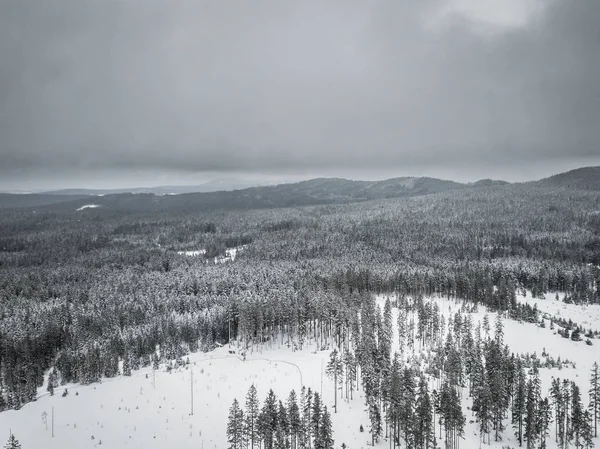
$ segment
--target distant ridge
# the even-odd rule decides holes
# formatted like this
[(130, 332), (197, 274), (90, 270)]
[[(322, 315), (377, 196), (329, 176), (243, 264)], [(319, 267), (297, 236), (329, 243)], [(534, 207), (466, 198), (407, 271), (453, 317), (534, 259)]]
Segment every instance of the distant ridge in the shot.
[(582, 190), (600, 191), (600, 166), (593, 166), (589, 167), (585, 167), (572, 170), (545, 178), (537, 182), (538, 185), (568, 188)]
[[(320, 178), (289, 184), (283, 184), (272, 186), (252, 187), (238, 190), (186, 193), (168, 195), (142, 192), (114, 193), (87, 195), (79, 198), (60, 195), (62, 201), (58, 201), (56, 192), (37, 197), (48, 198), (48, 208), (55, 210), (74, 210), (83, 213), (96, 213), (106, 209), (143, 212), (148, 211), (177, 211), (200, 212), (214, 210), (237, 209), (254, 209), (326, 204), (341, 204), (388, 198), (413, 197), (448, 191), (479, 187), (478, 185), (464, 184), (452, 181), (426, 177), (403, 177), (377, 181), (357, 181), (339, 178)], [(0, 207), (31, 207), (32, 203), (27, 201), (28, 195), (13, 195), (8, 205), (4, 205), (0, 197)], [(98, 208), (84, 208), (90, 204), (98, 205)], [(38, 199), (33, 206), (43, 206)], [(20, 201), (24, 201), (21, 206), (14, 206)], [(77, 190), (72, 193), (91, 192)]]
[[(253, 209), (326, 204), (341, 204), (388, 198), (415, 197), (442, 192), (481, 188), (500, 189), (511, 184), (501, 180), (483, 179), (470, 184), (428, 177), (399, 177), (378, 181), (359, 181), (340, 178), (318, 178), (294, 183), (224, 190), (224, 184), (212, 183), (203, 187), (208, 191), (186, 191), (190, 189), (198, 189), (203, 186), (179, 186), (131, 189), (125, 191), (76, 189), (33, 194), (0, 194), (0, 208), (44, 207), (52, 210), (73, 211), (80, 209), (79, 213), (102, 213), (103, 209), (138, 212), (155, 211), (178, 211), (199, 212), (230, 209)], [(523, 184), (544, 187), (556, 187), (600, 191), (600, 167), (586, 167)], [(97, 209), (83, 207), (91, 204), (99, 205)]]
[(149, 193), (157, 195), (170, 195), (190, 193), (200, 193), (220, 191), (238, 190), (260, 185), (262, 183), (242, 180), (235, 180), (220, 179), (209, 181), (198, 185), (176, 186), (137, 187), (133, 188), (105, 189), (67, 189), (39, 192), (38, 193), (45, 195), (78, 195), (82, 196), (118, 194), (127, 193)]

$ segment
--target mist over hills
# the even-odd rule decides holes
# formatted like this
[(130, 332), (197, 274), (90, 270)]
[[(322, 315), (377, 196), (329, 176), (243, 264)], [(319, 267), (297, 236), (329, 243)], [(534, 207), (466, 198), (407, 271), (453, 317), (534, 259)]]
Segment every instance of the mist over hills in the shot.
[[(161, 210), (198, 211), (236, 209), (253, 209), (324, 204), (340, 204), (388, 198), (413, 197), (455, 190), (487, 188), (501, 188), (512, 185), (506, 181), (485, 179), (472, 183), (464, 183), (427, 177), (399, 177), (378, 181), (359, 181), (340, 178), (319, 178), (288, 184), (236, 188), (234, 183), (208, 183), (198, 186), (166, 186), (150, 188), (99, 190), (74, 189), (32, 194), (0, 194), (0, 208), (42, 207), (57, 210), (75, 210), (91, 204), (106, 208), (135, 211)], [(588, 190), (600, 190), (600, 167), (584, 167), (539, 180), (520, 184), (534, 187)], [(245, 181), (240, 181), (238, 185), (242, 186)]]

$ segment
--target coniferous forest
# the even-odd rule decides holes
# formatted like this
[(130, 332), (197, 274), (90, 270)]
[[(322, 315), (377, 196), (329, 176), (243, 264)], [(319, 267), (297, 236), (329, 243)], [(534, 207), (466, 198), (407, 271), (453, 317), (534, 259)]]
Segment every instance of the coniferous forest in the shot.
[[(207, 351), (233, 340), (247, 351), (282, 344), (301, 351), (311, 342), (333, 350), (326, 374), (335, 384), (335, 402), (357, 400), (354, 393), (361, 390), (370, 421), (364, 425), (373, 443), (387, 437), (392, 448), (404, 444), (410, 449), (459, 448), (467, 420), (476, 420), (482, 445), (511, 432), (524, 448), (543, 448), (553, 436), (560, 447), (590, 448), (600, 414), (600, 391), (597, 368), (591, 374), (590, 391), (582, 391), (570, 380), (555, 378), (550, 391), (542, 391), (537, 369), (552, 362), (552, 349), (544, 359), (511, 352), (503, 339), (504, 320), (541, 321), (538, 310), (518, 302), (516, 296), (525, 292), (537, 298), (554, 292), (563, 294), (565, 303), (600, 304), (600, 196), (594, 191), (523, 184), (470, 188), (414, 197), (382, 199), (352, 203), (251, 209), (243, 208), (155, 210), (149, 207), (124, 210), (105, 207), (76, 210), (53, 205), (2, 210), (0, 220), (0, 410), (17, 409), (36, 399), (40, 386), (52, 394), (67, 382), (88, 384), (150, 366), (159, 367), (191, 352)], [(230, 448), (329, 448), (340, 444), (330, 430), (335, 411), (320, 403), (319, 395), (310, 391), (293, 392), (282, 400), (269, 391), (261, 406), (256, 390), (252, 391), (231, 406), (227, 427)], [(599, 329), (553, 320), (572, 340), (596, 337)], [(446, 319), (436, 305), (425, 299), (434, 294), (461, 305), (460, 311)], [(469, 313), (484, 305), (491, 313), (483, 326), (472, 323)], [(460, 406), (465, 395), (473, 400), (469, 417)], [(379, 308), (373, 295), (388, 294), (393, 298)]]

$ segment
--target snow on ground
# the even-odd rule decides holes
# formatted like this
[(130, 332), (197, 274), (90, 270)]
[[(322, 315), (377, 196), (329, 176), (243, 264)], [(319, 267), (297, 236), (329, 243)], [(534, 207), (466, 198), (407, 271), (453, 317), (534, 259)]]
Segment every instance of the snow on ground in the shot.
[(220, 263), (224, 263), (228, 261), (234, 261), (236, 257), (238, 252), (242, 251), (246, 246), (247, 245), (244, 245), (240, 246), (226, 249), (225, 255), (221, 257), (215, 257), (214, 262), (216, 263), (214, 264)]
[[(239, 252), (246, 248), (246, 244), (239, 247), (227, 248), (224, 255), (215, 257), (213, 259), (214, 264), (224, 263), (230, 261), (234, 261), (238, 253)], [(185, 251), (178, 251), (178, 255), (183, 255), (193, 257), (206, 254), (206, 249), (200, 249), (199, 250)]]
[[(0, 413), (0, 435), (7, 435), (10, 428), (24, 448), (122, 448), (148, 449), (170, 447), (185, 448), (227, 448), (225, 432), (229, 408), (234, 398), (244, 404), (247, 391), (252, 383), (256, 384), (261, 405), (271, 387), (284, 404), (290, 391), (294, 388), (299, 395), (302, 384), (321, 393), (321, 368), (325, 369), (329, 355), (328, 351), (313, 353), (314, 347), (295, 352), (285, 347), (247, 355), (246, 361), (242, 361), (237, 354), (228, 354), (228, 347), (219, 348), (207, 354), (201, 353), (191, 354), (189, 366), (167, 374), (164, 368), (155, 372), (155, 381), (151, 367), (134, 372), (132, 377), (118, 377), (88, 386), (67, 386), (69, 393), (65, 398), (61, 396), (63, 388), (57, 388), (53, 397), (46, 395), (18, 410)], [(364, 400), (355, 395), (354, 401), (347, 404), (338, 399), (340, 414), (333, 414), (333, 384), (323, 375), (323, 397), (333, 417), (333, 427), (337, 448), (345, 441), (349, 448), (364, 448), (369, 437), (367, 432), (360, 434), (359, 429), (361, 424), (367, 429), (368, 421), (364, 412)], [(191, 415), (191, 373), (193, 369), (194, 415)], [(55, 418), (55, 438), (51, 437), (51, 416), (53, 406)], [(42, 421), (45, 413), (47, 425)]]
[(207, 252), (206, 251), (205, 249), (199, 249), (201, 250), (183, 251), (178, 251), (178, 254), (192, 257), (196, 256), (203, 255)]
[[(507, 319), (503, 319), (504, 341), (515, 354), (536, 353), (539, 359), (544, 350), (555, 359), (568, 360), (575, 363), (576, 368), (552, 369), (540, 368), (540, 379), (542, 387), (542, 394), (547, 397), (552, 378), (558, 377), (575, 381), (583, 392), (582, 397), (585, 406), (588, 402), (589, 378), (591, 368), (594, 362), (600, 363), (600, 340), (593, 340), (594, 346), (588, 346), (583, 341), (575, 342), (557, 335), (556, 329), (551, 330), (548, 324), (543, 328), (534, 323), (522, 322)], [(478, 424), (470, 421), (475, 421), (471, 411), (466, 408), (472, 404), (471, 399), (465, 400), (468, 394), (466, 387), (463, 391), (463, 410), (467, 419), (467, 424), (465, 430), (466, 440), (460, 443), (461, 448), (468, 449), (479, 449), (479, 437)], [(446, 320), (460, 310), (463, 301), (448, 300), (442, 297), (432, 297), (425, 300), (437, 303), (441, 313)], [(496, 314), (489, 311), (481, 305), (476, 312), (470, 314), (475, 329), (478, 323), (483, 323), (484, 317), (487, 313), (490, 326), (490, 332), (493, 337)], [(518, 447), (518, 443), (510, 426), (510, 418), (504, 421), (507, 428), (503, 434), (505, 440), (498, 442), (491, 441), (491, 446), (499, 448), (508, 445), (512, 447)], [(397, 308), (393, 308), (394, 338), (393, 351), (398, 349)], [(575, 317), (582, 317), (587, 312), (576, 309), (583, 306), (569, 305), (568, 311)], [(386, 298), (395, 299), (393, 295), (379, 295), (376, 300), (382, 311)], [(551, 437), (547, 442), (549, 449), (555, 448), (554, 435), (551, 430)], [(555, 304), (561, 304), (551, 298), (538, 300), (541, 302), (553, 300)], [(596, 445), (600, 445), (600, 439), (595, 439)], [(417, 342), (414, 347), (419, 351)], [(439, 439), (437, 443), (444, 444)]]
[[(568, 320), (570, 319), (575, 323), (587, 329), (600, 330), (600, 305), (595, 304), (587, 305), (568, 304), (563, 302), (564, 294), (558, 293), (547, 293), (543, 299), (537, 298), (533, 298), (530, 294), (517, 296), (517, 301), (523, 303), (528, 303), (532, 308), (535, 304), (538, 310), (544, 314), (548, 319), (555, 316)], [(556, 299), (558, 294), (558, 300)]]
[(75, 210), (80, 211), (87, 209), (93, 208), (97, 208), (101, 207), (100, 205), (96, 204), (87, 204), (82, 206)]

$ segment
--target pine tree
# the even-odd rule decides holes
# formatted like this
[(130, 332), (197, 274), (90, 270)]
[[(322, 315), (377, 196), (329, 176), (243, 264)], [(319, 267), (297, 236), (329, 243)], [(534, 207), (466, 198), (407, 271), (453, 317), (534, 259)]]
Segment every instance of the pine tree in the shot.
[(598, 420), (600, 416), (600, 378), (598, 364), (596, 361), (593, 365), (590, 381), (589, 400), (589, 406), (593, 422), (594, 438), (598, 436), (597, 430), (597, 426)]
[(522, 447), (523, 437), (524, 418), (527, 412), (526, 405), (527, 407), (527, 381), (525, 372), (520, 358), (517, 363), (517, 376), (516, 383), (513, 395), (512, 416), (512, 423), (515, 430), (515, 435), (519, 442), (519, 446)]
[(253, 383), (249, 389), (246, 396), (246, 402), (245, 406), (246, 410), (245, 425), (245, 438), (248, 445), (249, 449), (254, 449), (258, 442), (259, 436), (258, 424), (259, 412), (259, 402), (256, 388)]
[(594, 439), (594, 434), (593, 419), (592, 414), (588, 409), (584, 413), (584, 425), (581, 436), (582, 442), (582, 446), (588, 449), (592, 448), (594, 446), (593, 437)]
[(124, 355), (123, 364), (122, 371), (123, 369), (123, 375), (126, 376), (131, 376), (132, 371), (131, 367), (131, 363), (129, 353), (130, 352), (126, 350)]
[(303, 386), (302, 392), (303, 390), (302, 413), (302, 442), (305, 447), (311, 448), (311, 437), (312, 415), (312, 409), (313, 395), (312, 391), (310, 387), (305, 391)]
[(356, 363), (356, 359), (353, 353), (347, 350), (344, 355), (344, 360), (346, 376), (346, 397), (348, 400), (348, 391), (349, 389), (350, 399), (354, 399), (353, 398), (354, 385), (356, 381), (357, 370)]
[(298, 445), (298, 439), (301, 429), (302, 424), (300, 414), (299, 406), (298, 406), (296, 394), (294, 390), (292, 390), (288, 398), (287, 405), (287, 412), (289, 423), (291, 441), (291, 445), (292, 449), (296, 449)]
[(582, 448), (582, 443), (581, 438), (585, 431), (586, 422), (585, 421), (584, 409), (581, 400), (580, 390), (576, 383), (572, 381), (571, 386), (571, 428), (568, 435), (569, 439), (573, 441), (577, 449)]
[(326, 370), (328, 377), (334, 381), (334, 412), (337, 413), (337, 400), (338, 380), (342, 379), (343, 375), (343, 368), (344, 366), (342, 361), (338, 354), (337, 350), (333, 350), (330, 355), (330, 359), (327, 365)]
[(407, 447), (413, 447), (413, 442), (414, 414), (414, 410), (416, 399), (416, 389), (413, 372), (409, 368), (405, 368), (402, 373), (402, 386), (400, 391), (399, 418), (399, 426), (402, 431)]
[(372, 445), (374, 446), (376, 442), (378, 442), (381, 435), (383, 431), (382, 427), (382, 423), (380, 410), (377, 401), (373, 396), (369, 396), (367, 400), (368, 405), (369, 417), (371, 423), (371, 427), (370, 431), (372, 439)]
[(229, 449), (244, 449), (244, 419), (243, 412), (240, 408), (237, 399), (234, 399), (233, 403), (230, 409), (227, 427), (227, 433), (228, 443), (230, 443)]
[[(56, 379), (56, 375), (54, 369), (52, 369), (49, 373), (48, 377), (48, 381), (47, 390), (52, 397), (54, 395), (54, 391)], [(1, 388), (1, 383), (0, 386), (0, 391), (2, 391)]]
[(270, 389), (259, 415), (258, 424), (259, 432), (265, 449), (274, 449), (275, 438), (278, 425), (278, 401), (272, 389)]
[(419, 383), (419, 389), (415, 409), (414, 442), (417, 449), (428, 449), (429, 445), (433, 438), (433, 419), (432, 404), (426, 379), (422, 376)]
[(7, 442), (4, 447), (6, 449), (21, 449), (21, 446), (19, 442), (13, 434), (11, 434)]
[(524, 436), (527, 442), (527, 449), (533, 449), (538, 438), (538, 405), (540, 400), (539, 395), (539, 378), (529, 379), (527, 383), (526, 405), (525, 407), (526, 413), (524, 419)]
[(322, 423), (322, 407), (321, 400), (319, 394), (315, 391), (313, 401), (311, 421), (311, 433), (314, 439), (317, 439), (319, 435), (319, 430)]
[(284, 405), (280, 399), (278, 407), (278, 425), (277, 429), (276, 436), (277, 447), (281, 447), (284, 448), (289, 447), (290, 423), (286, 407)]
[(552, 415), (551, 406), (548, 398), (543, 398), (545, 399), (541, 400), (538, 406), (538, 433), (540, 440), (540, 449), (546, 449), (547, 445), (546, 444), (547, 436), (548, 438), (549, 427), (552, 420)]
[(323, 408), (322, 415), (322, 420), (321, 425), (319, 431), (318, 443), (318, 447), (315, 443), (315, 449), (333, 449), (334, 445), (331, 418), (326, 406)]
[(555, 442), (559, 443), (559, 447), (563, 448), (563, 429), (564, 423), (563, 400), (560, 379), (556, 378), (553, 378), (551, 383), (550, 394), (552, 399), (552, 403), (555, 411)]

